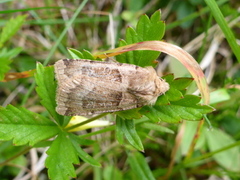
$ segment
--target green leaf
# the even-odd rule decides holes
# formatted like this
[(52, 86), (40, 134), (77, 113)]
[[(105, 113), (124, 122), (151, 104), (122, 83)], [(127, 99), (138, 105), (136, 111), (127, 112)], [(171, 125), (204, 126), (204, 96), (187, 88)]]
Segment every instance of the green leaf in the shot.
[(86, 50), (83, 50), (82, 52), (72, 48), (68, 48), (68, 52), (69, 52), (73, 59), (83, 59), (96, 60), (90, 52)]
[(227, 90), (227, 87), (226, 89), (224, 88), (220, 88), (222, 89), (218, 89), (210, 93), (210, 104), (219, 103), (225, 101), (230, 100), (231, 97)]
[(169, 134), (174, 134), (174, 131), (166, 127), (159, 125), (155, 123), (143, 123), (140, 125), (144, 128), (157, 131), (162, 132), (171, 133)]
[[(166, 98), (167, 96), (168, 101), (176, 101), (184, 97), (181, 91), (176, 88), (172, 86), (170, 86), (170, 88), (165, 94)], [(159, 101), (156, 102), (159, 103)]]
[(116, 138), (119, 143), (119, 144), (123, 145), (124, 143), (124, 132), (123, 132), (121, 127), (121, 123), (123, 119), (119, 116), (117, 116), (116, 119), (116, 132), (115, 130), (116, 134)]
[[(14, 146), (12, 143), (12, 141), (9, 141), (3, 142), (1, 140), (0, 145), (1, 163), (1, 177), (0, 179), (2, 180), (13, 179), (11, 178), (7, 178), (11, 176), (13, 177), (17, 176), (19, 173), (19, 167), (25, 167), (29, 165), (28, 157), (23, 154), (23, 151), (25, 151), (29, 148), (25, 146)], [(6, 167), (6, 163), (8, 164), (12, 164), (8, 167)]]
[(44, 117), (40, 115), (27, 110), (28, 109), (21, 108), (17, 108), (11, 105), (9, 105), (5, 108), (0, 106), (0, 140), (5, 141), (13, 139), (13, 143), (16, 145), (23, 145), (29, 143), (30, 147), (37, 143), (41, 141), (49, 138), (54, 136), (59, 132), (59, 128), (57, 127), (55, 123)]
[(2, 47), (4, 43), (12, 37), (20, 28), (24, 22), (26, 17), (28, 16), (25, 15), (20, 15), (15, 18), (11, 18), (6, 24), (4, 28), (3, 26), (3, 28), (0, 35), (0, 48)]
[(77, 143), (81, 145), (87, 146), (94, 145), (92, 144), (96, 143), (96, 141), (89, 139), (85, 139), (81, 137), (77, 136), (76, 137), (75, 139)]
[[(126, 40), (121, 40), (119, 44), (119, 46), (121, 46), (139, 42), (153, 40), (161, 40), (164, 34), (165, 30), (165, 26), (164, 22), (160, 21), (160, 11), (156, 11), (151, 17), (150, 20), (147, 15), (142, 15), (139, 20), (136, 27), (136, 31), (135, 29), (131, 27), (127, 28), (126, 33)], [(124, 63), (134, 64), (142, 67), (149, 66), (155, 66), (154, 60), (158, 57), (160, 53), (156, 51), (132, 51), (117, 56), (117, 61)]]
[(55, 110), (56, 104), (55, 98), (56, 94), (56, 90), (57, 84), (56, 86), (56, 81), (54, 81), (54, 70), (53, 66), (49, 66), (44, 68), (42, 64), (38, 63), (37, 66), (35, 77), (35, 78), (37, 85), (36, 90), (41, 99), (41, 103), (48, 111), (55, 120), (61, 125), (63, 124), (63, 116), (59, 115)]
[(176, 101), (179, 100), (184, 97), (183, 95), (183, 91), (184, 93), (186, 87), (190, 85), (190, 84), (193, 80), (193, 78), (178, 78), (174, 79), (174, 75), (172, 74), (168, 74), (168, 75), (161, 77), (169, 84), (170, 88), (165, 94), (165, 98), (164, 95), (162, 98), (161, 95), (156, 103), (157, 105), (166, 104), (166, 102), (172, 101)]
[[(239, 172), (240, 170), (240, 153), (239, 146), (237, 146), (230, 149), (226, 149), (223, 151), (213, 155), (214, 160), (223, 167), (231, 171)], [(216, 129), (212, 130), (214, 131), (206, 131), (205, 134), (207, 143), (210, 150), (211, 151), (216, 151), (221, 149), (231, 144), (234, 144), (236, 141), (230, 136), (224, 132), (220, 130)]]
[(77, 136), (73, 134), (69, 134), (70, 140), (71, 140), (74, 147), (78, 155), (84, 162), (88, 163), (93, 166), (101, 167), (101, 164), (93, 158), (83, 150), (82, 149), (79, 145), (79, 141), (81, 142), (83, 141), (82, 138), (80, 138)]
[(58, 136), (52, 143), (47, 153), (49, 155), (47, 159), (46, 160), (46, 166), (49, 170), (48, 171), (49, 177), (52, 179), (64, 180), (69, 178), (70, 177), (76, 177), (75, 170), (73, 164), (79, 164), (79, 157), (84, 161), (94, 166), (100, 167), (101, 166), (99, 162), (94, 159), (88, 154), (84, 151), (83, 151), (79, 145), (79, 144), (87, 142), (85, 140), (71, 133), (63, 132), (61, 132)]
[(142, 37), (139, 37), (137, 33), (134, 28), (130, 27), (129, 26), (126, 30), (126, 41), (128, 44), (132, 44), (136, 42), (138, 42), (142, 40)]
[(69, 48), (67, 49), (69, 53), (73, 59), (84, 59), (83, 56), (83, 54), (79, 51), (75, 49), (71, 48)]
[(192, 78), (175, 78), (173, 82), (172, 81), (171, 86), (179, 90), (183, 90), (189, 86), (194, 79)]
[[(161, 18), (161, 11), (159, 10), (155, 12), (150, 18), (151, 22), (154, 23), (159, 23), (159, 21)], [(163, 36), (165, 34), (162, 34), (162, 38)], [(163, 33), (164, 33), (164, 32), (163, 31)]]
[(116, 125), (117, 131), (122, 131), (122, 133), (133, 147), (134, 147), (140, 151), (143, 151), (144, 149), (140, 138), (137, 133), (135, 129), (135, 125), (133, 120), (124, 120), (119, 118), (118, 120), (117, 118)]
[(1, 66), (0, 71), (0, 81), (3, 80), (5, 73), (6, 73), (10, 70), (10, 66), (9, 65), (11, 62), (11, 58), (15, 57), (16, 56), (21, 52), (22, 48), (16, 48), (9, 50), (8, 50), (5, 48), (0, 51), (0, 68)]
[(157, 105), (150, 107), (151, 106), (146, 106), (141, 109), (140, 112), (146, 116), (151, 120), (155, 122), (164, 121), (164, 122), (173, 123), (178, 123), (182, 121), (183, 120), (188, 120), (195, 121), (200, 120), (203, 118), (203, 114), (205, 114), (213, 111), (213, 108), (207, 105), (203, 105), (197, 104), (200, 102), (201, 98), (197, 96), (191, 95), (186, 95), (184, 98), (177, 101), (172, 101), (170, 105), (163, 105), (161, 106)]
[(45, 162), (46, 166), (48, 169), (48, 174), (51, 180), (52, 179), (61, 180), (66, 180), (70, 178), (68, 177), (76, 177), (75, 169), (74, 168), (73, 163), (78, 165), (79, 161), (76, 150), (74, 146), (69, 138), (68, 133), (63, 132), (58, 135), (58, 136), (53, 142), (47, 152), (48, 156)]
[(174, 79), (174, 75), (173, 74), (169, 74), (162, 77), (166, 82), (168, 82), (170, 89), (163, 95), (159, 96), (157, 101), (156, 101), (155, 105), (166, 105), (170, 104), (170, 101), (176, 101), (181, 99), (184, 97), (183, 92), (185, 95), (186, 88), (193, 80), (193, 78), (178, 78)]
[(123, 180), (123, 174), (126, 172), (121, 171), (116, 167), (113, 165), (106, 165), (103, 170), (103, 179), (106, 180)]
[[(5, 48), (1, 49), (0, 53), (0, 57), (3, 58), (9, 58), (10, 59), (16, 57), (22, 50), (22, 48), (20, 47), (16, 48), (14, 48), (10, 50), (8, 50)], [(0, 62), (1, 64), (1, 60)]]
[(95, 60), (95, 59), (92, 54), (88, 51), (87, 50), (83, 50), (82, 52), (83, 56), (84, 59)]
[(144, 157), (141, 153), (137, 152), (133, 152), (135, 153), (128, 153), (128, 161), (137, 178), (137, 179), (142, 180), (155, 180), (155, 179), (149, 166)]

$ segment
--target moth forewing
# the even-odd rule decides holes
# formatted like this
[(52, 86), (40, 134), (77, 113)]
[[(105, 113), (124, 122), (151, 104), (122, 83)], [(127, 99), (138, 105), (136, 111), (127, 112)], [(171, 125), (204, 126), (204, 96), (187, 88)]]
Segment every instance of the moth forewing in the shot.
[(169, 89), (169, 85), (162, 79), (158, 77), (155, 70), (151, 67), (143, 68), (135, 65), (120, 63), (107, 62), (86, 60), (82, 59), (63, 59), (55, 63), (55, 72), (58, 85), (56, 98), (57, 106), (56, 110), (59, 114), (71, 116), (76, 115), (88, 115), (97, 114), (105, 112), (112, 112), (119, 111), (141, 107), (148, 104), (154, 104), (159, 96), (164, 93)]

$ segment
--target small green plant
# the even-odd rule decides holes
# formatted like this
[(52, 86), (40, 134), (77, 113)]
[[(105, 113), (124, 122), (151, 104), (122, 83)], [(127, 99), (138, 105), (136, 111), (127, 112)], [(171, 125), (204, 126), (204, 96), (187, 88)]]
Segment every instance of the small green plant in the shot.
[(0, 61), (1, 65), (0, 72), (0, 81), (3, 80), (4, 76), (4, 74), (8, 72), (10, 69), (9, 64), (11, 63), (11, 59), (18, 55), (21, 51), (23, 49), (19, 48), (14, 48), (10, 50), (6, 48), (4, 48), (4, 43), (5, 45), (7, 41), (12, 38), (12, 37), (19, 29), (24, 22), (26, 16), (18, 16), (15, 18), (13, 18), (9, 21), (7, 23), (3, 29), (1, 30), (0, 37), (0, 49), (1, 47), (0, 54)]
[[(15, 107), (11, 104), (6, 107), (0, 107), (0, 140), (5, 141), (11, 140), (15, 146), (25, 146), (27, 149), (35, 147), (44, 147), (49, 146), (47, 152), (48, 156), (45, 163), (48, 170), (48, 174), (51, 179), (67, 179), (70, 177), (76, 177), (74, 165), (81, 163), (79, 158), (93, 166), (101, 167), (100, 163), (81, 148), (81, 146), (91, 146), (94, 142), (71, 132), (71, 127), (67, 126), (72, 118), (62, 116), (56, 113), (55, 109), (56, 105), (55, 99), (57, 83), (55, 80), (53, 66), (45, 67), (38, 62), (35, 75), (36, 85), (37, 83), (36, 91), (41, 100), (41, 103), (46, 109), (49, 114), (45, 115), (34, 113), (22, 107)], [(134, 109), (115, 113), (115, 116), (111, 116), (111, 121), (117, 124), (106, 128), (105, 131), (112, 131), (116, 128), (116, 138), (120, 144), (124, 144), (124, 138), (135, 148), (140, 151), (144, 151), (144, 145), (142, 142), (142, 138), (139, 134), (145, 133), (152, 129), (159, 132), (172, 133), (171, 129), (155, 124), (159, 122), (179, 123), (184, 120), (195, 121), (203, 120), (203, 115), (209, 113), (213, 110), (210, 106), (200, 104), (201, 98), (197, 96), (186, 94), (186, 89), (194, 79), (190, 78), (180, 78), (174, 79), (174, 74), (169, 74), (162, 77), (170, 85), (170, 89), (164, 95), (159, 97), (155, 105), (151, 106), (145, 106), (140, 109)], [(126, 40), (120, 40), (120, 47), (123, 46), (144, 41), (159, 40), (164, 36), (165, 24), (160, 19), (160, 11), (156, 11), (149, 19), (145, 14), (141, 16), (136, 29), (129, 27), (126, 32)], [(116, 56), (117, 61), (124, 63), (129, 63), (144, 67), (147, 66), (156, 66), (155, 59), (159, 56), (160, 52), (147, 50), (149, 51), (132, 51)], [(155, 179), (148, 165), (141, 154), (137, 152), (128, 152), (128, 158), (129, 164), (140, 178)], [(69, 49), (72, 58), (89, 59), (96, 60), (97, 57), (86, 51), (81, 52), (74, 49)], [(79, 127), (107, 114), (103, 114), (85, 121), (81, 121), (79, 125), (74, 125), (74, 128)], [(0, 61), (6, 67), (1, 72), (1, 78), (8, 70), (9, 61)], [(21, 16), (15, 21), (19, 21), (18, 28), (25, 17)], [(9, 25), (7, 25), (3, 31), (1, 36), (5, 36)], [(126, 147), (126, 149), (133, 150), (133, 147)], [(13, 35), (12, 31), (8, 36)], [(3, 39), (2, 44), (7, 40)], [(139, 131), (135, 129), (141, 127)]]

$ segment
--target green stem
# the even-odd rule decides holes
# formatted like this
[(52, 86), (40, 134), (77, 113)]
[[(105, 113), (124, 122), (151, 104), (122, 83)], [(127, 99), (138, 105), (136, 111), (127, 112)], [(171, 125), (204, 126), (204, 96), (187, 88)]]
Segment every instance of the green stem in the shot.
[(239, 63), (240, 61), (240, 48), (233, 33), (227, 23), (216, 2), (215, 0), (205, 0), (206, 5), (207, 4), (211, 11), (216, 21), (220, 27), (226, 38), (233, 52), (238, 60)]

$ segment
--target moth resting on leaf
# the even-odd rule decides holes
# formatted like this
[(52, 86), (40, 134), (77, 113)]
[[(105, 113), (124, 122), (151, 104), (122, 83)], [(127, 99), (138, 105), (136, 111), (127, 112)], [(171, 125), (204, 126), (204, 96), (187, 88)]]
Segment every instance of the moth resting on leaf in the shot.
[(150, 105), (155, 103), (158, 97), (166, 92), (169, 88), (169, 84), (159, 77), (157, 75), (153, 67), (149, 67), (143, 68), (135, 65), (129, 64), (100, 61), (94, 61), (82, 59), (61, 59), (54, 64), (56, 77), (58, 84), (56, 99), (57, 105), (56, 110), (59, 114), (68, 116), (100, 114), (106, 112), (112, 112), (126, 110), (141, 107), (145, 105)]

